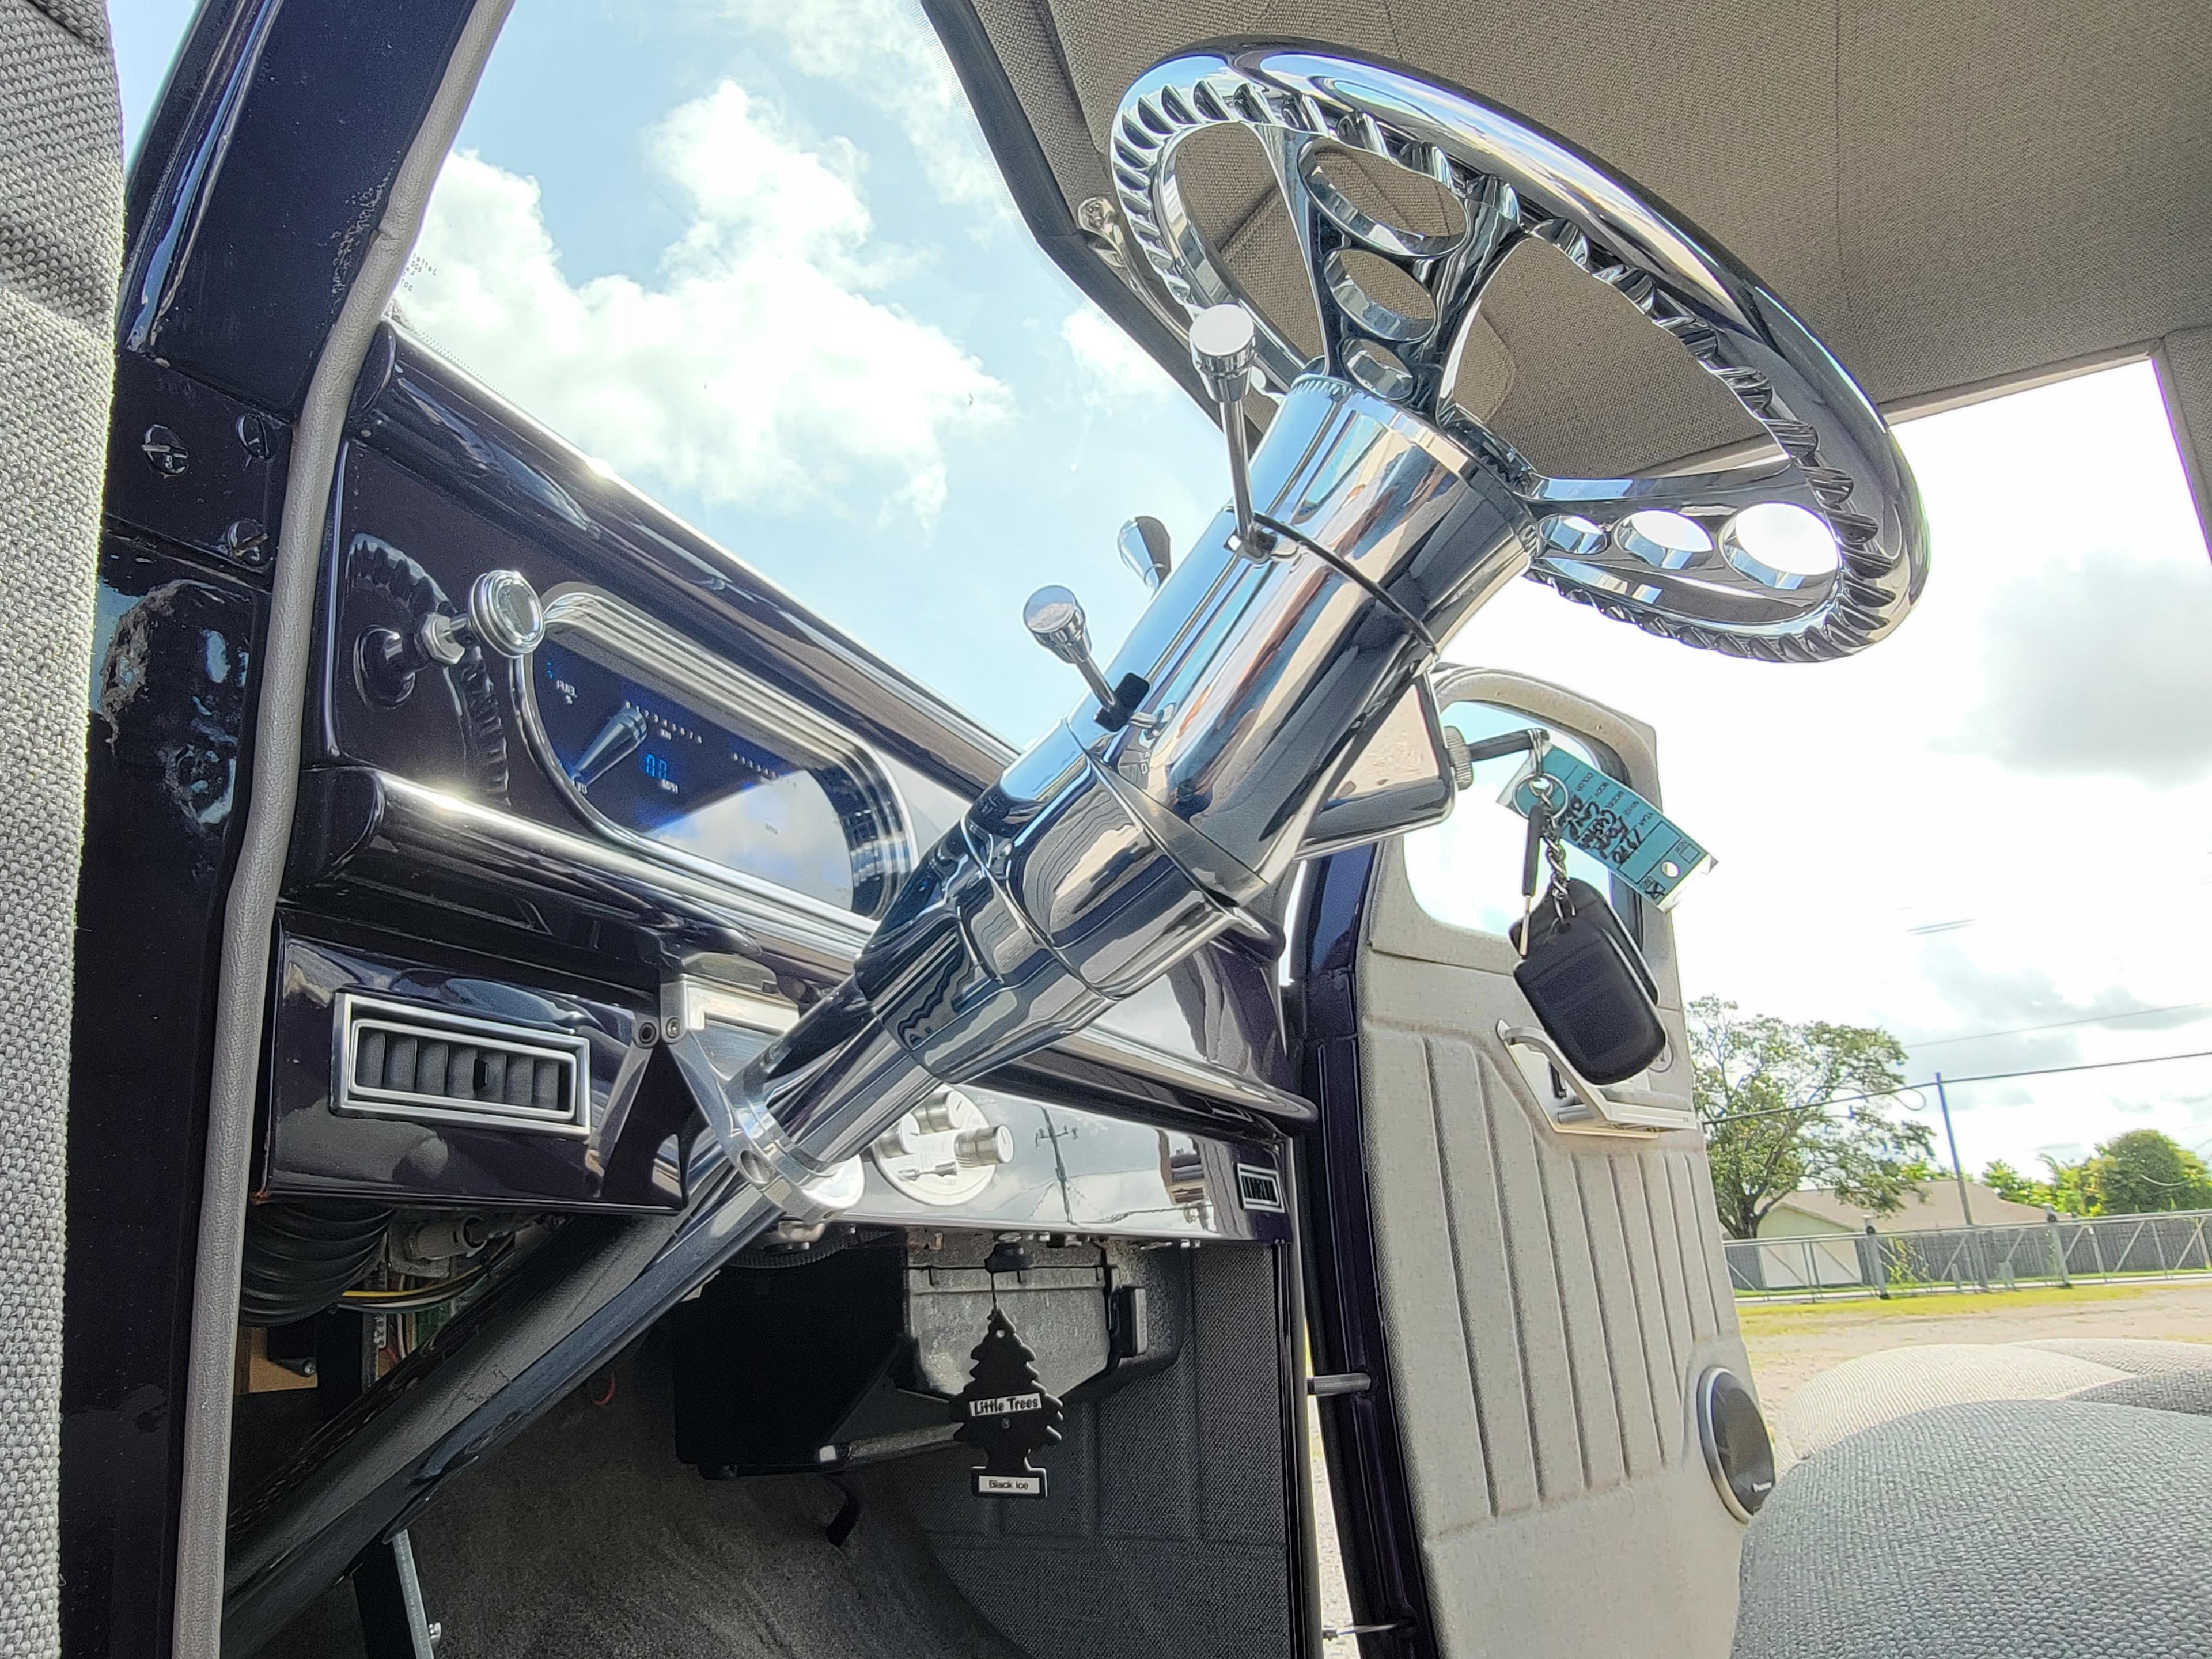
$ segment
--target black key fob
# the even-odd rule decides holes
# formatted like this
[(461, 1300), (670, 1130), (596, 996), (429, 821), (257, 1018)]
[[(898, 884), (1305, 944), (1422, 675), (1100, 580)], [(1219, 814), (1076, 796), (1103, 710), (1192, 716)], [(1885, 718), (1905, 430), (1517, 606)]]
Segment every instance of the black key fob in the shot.
[(1570, 1064), (1587, 1080), (1601, 1085), (1618, 1083), (1643, 1071), (1665, 1051), (1667, 1038), (1657, 1009), (1656, 985), (1636, 948), (1601, 896), (1587, 883), (1571, 882), (1571, 909), (1546, 902), (1530, 916), (1530, 942), (1514, 976), (1539, 1023)]

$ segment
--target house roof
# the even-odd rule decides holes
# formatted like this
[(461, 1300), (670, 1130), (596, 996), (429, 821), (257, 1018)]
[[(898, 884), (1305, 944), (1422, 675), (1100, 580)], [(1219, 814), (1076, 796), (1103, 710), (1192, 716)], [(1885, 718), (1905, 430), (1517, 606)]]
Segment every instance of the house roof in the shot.
[[(1791, 1194), (1775, 1206), (1853, 1231), (1862, 1231), (1869, 1218), (1881, 1232), (1916, 1231), (1965, 1226), (1957, 1183), (1946, 1178), (1929, 1184), (1917, 1194), (1907, 1197), (1901, 1210), (1883, 1216), (1844, 1201), (1827, 1191), (1808, 1190)], [(2008, 1225), (2041, 1223), (2045, 1217), (2040, 1206), (2005, 1200), (1987, 1187), (1971, 1182), (1967, 1183), (1974, 1224), (1981, 1225)]]

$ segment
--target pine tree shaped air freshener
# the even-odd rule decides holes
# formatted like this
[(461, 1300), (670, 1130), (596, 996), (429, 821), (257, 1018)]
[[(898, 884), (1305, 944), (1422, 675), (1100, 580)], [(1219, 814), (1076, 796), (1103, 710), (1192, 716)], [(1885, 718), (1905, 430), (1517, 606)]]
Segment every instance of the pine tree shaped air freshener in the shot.
[(973, 1472), (973, 1489), (977, 1496), (1042, 1498), (1046, 1494), (1047, 1474), (1030, 1465), (1030, 1455), (1061, 1439), (1057, 1425), (1064, 1415), (1061, 1400), (1042, 1389), (1034, 1366), (1035, 1354), (1020, 1340), (1006, 1316), (994, 1305), (983, 1339), (970, 1353), (975, 1362), (969, 1383), (954, 1402), (954, 1413), (960, 1425), (954, 1437), (982, 1451), (987, 1462)]

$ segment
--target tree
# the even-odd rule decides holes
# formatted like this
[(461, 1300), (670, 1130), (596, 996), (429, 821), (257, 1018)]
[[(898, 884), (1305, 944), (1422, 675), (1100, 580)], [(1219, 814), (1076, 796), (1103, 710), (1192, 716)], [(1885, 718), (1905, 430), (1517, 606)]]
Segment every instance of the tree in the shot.
[(2094, 1180), (2094, 1159), (2085, 1158), (2068, 1164), (2045, 1154), (2042, 1160), (2050, 1172), (2051, 1181), (2041, 1184), (2046, 1194), (2044, 1202), (2063, 1213), (2087, 1217), (2100, 1213), (2101, 1201)]
[(2045, 1183), (2036, 1182), (2023, 1175), (2004, 1160), (1994, 1160), (1984, 1167), (1980, 1176), (1981, 1184), (1988, 1188), (2001, 1199), (2009, 1202), (2041, 1206), (2050, 1205), (2049, 1188)]
[(1751, 1238), (1772, 1207), (1792, 1192), (1814, 1186), (1880, 1214), (1894, 1211), (1936, 1173), (1928, 1158), (1933, 1146), (1927, 1126), (1892, 1115), (1886, 1098), (1901, 1087), (1905, 1051), (1897, 1040), (1881, 1029), (1816, 1022), (1801, 1024), (1740, 1013), (1735, 1003), (1705, 996), (1689, 1005), (1688, 1021), (1696, 1103), (1705, 1133), (1721, 1222), (1732, 1238)]
[(1985, 1167), (1982, 1179), (2002, 1198), (2052, 1207), (2067, 1213), (2087, 1216), (2212, 1208), (2212, 1175), (2201, 1158), (2159, 1131), (2145, 1129), (2128, 1132), (2099, 1146), (2092, 1156), (2068, 1163), (2044, 1156), (2050, 1179), (2042, 1182), (2027, 1179), (2000, 1160)]
[(2100, 1146), (2089, 1164), (2088, 1177), (2102, 1212), (2121, 1214), (2212, 1208), (2212, 1176), (2200, 1158), (2155, 1129), (2141, 1129), (2124, 1133)]
[(1983, 1171), (1981, 1182), (2006, 1200), (2051, 1208), (2071, 1215), (2089, 1216), (2101, 1212), (2100, 1199), (2095, 1185), (2096, 1160), (2086, 1158), (2069, 1164), (2045, 1155), (2042, 1158), (2051, 1178), (2040, 1182), (2026, 1176), (2002, 1160), (1992, 1161)]

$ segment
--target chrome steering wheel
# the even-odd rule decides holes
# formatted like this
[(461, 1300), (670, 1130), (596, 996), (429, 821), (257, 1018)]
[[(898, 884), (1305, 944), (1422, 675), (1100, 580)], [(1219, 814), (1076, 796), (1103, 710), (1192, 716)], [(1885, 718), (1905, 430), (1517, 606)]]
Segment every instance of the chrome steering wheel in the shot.
[[(1433, 423), (1493, 468), (1528, 511), (1531, 576), (1610, 616), (1663, 635), (1743, 657), (1816, 661), (1854, 653), (1893, 630), (1917, 597), (1928, 570), (1927, 533), (1912, 477), (1880, 413), (1818, 338), (1729, 254), (1651, 196), (1533, 123), (1413, 72), (1313, 48), (1256, 47), (1180, 56), (1145, 74), (1123, 97), (1113, 127), (1111, 163), (1122, 214), (1170, 295), (1191, 312), (1245, 299), (1193, 216), (1177, 160), (1189, 137), (1212, 128), (1240, 126), (1260, 142), (1290, 219), (1322, 326), (1322, 356), (1312, 361), (1256, 307), (1258, 370), (1276, 392), (1311, 374), (1338, 377)], [(1723, 386), (1770, 440), (1747, 464), (1620, 477), (1547, 477), (1453, 398), (1469, 334), (1506, 256), (1534, 238), (1623, 296)], [(1455, 205), (1457, 224), (1410, 226), (1352, 189), (1330, 160), (1349, 149), (1431, 182)], [(1751, 532), (1775, 503), (1804, 509), (1829, 532), (1813, 556), (1777, 563)]]

